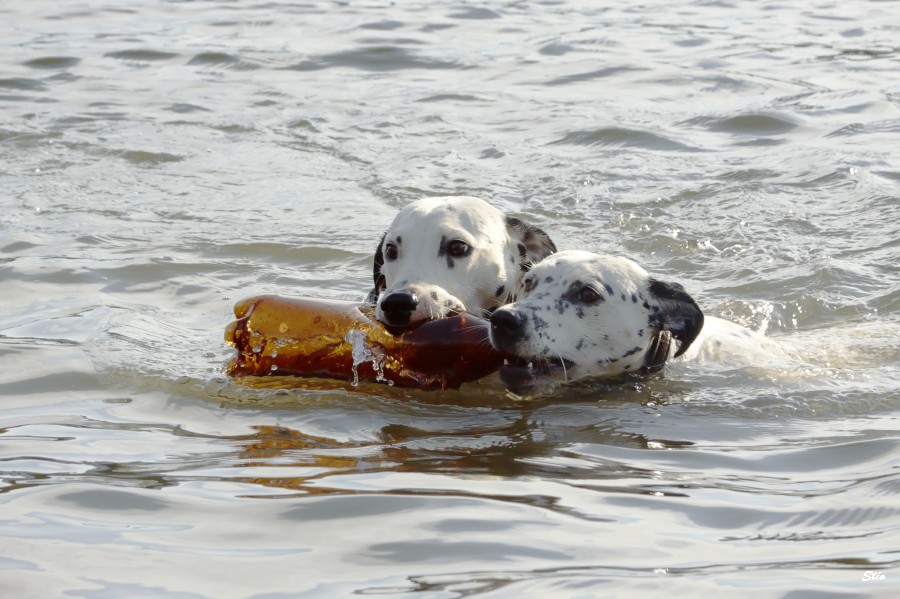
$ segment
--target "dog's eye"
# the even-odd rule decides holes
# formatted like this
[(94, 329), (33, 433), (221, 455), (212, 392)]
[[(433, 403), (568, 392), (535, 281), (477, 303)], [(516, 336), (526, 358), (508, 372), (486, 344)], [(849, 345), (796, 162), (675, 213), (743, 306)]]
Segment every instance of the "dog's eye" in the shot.
[(534, 285), (534, 279), (530, 278), (524, 281), (524, 289), (525, 293), (528, 293), (533, 289)]
[(597, 302), (604, 298), (600, 295), (597, 291), (590, 287), (586, 286), (580, 289), (577, 296), (580, 301), (587, 304), (592, 304)]
[(449, 256), (454, 257), (462, 257), (468, 255), (470, 250), (470, 246), (465, 242), (461, 240), (452, 240), (447, 246), (447, 252)]
[(398, 259), (398, 249), (396, 245), (392, 243), (388, 243), (385, 247), (384, 252), (385, 259), (392, 261)]

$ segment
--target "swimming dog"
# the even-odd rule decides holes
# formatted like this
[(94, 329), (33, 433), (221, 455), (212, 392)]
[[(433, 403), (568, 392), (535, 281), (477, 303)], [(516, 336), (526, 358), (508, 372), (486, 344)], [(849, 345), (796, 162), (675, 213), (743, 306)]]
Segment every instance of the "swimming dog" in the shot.
[(713, 317), (705, 317), (699, 306), (680, 284), (658, 280), (633, 261), (621, 257), (602, 255), (581, 251), (561, 251), (539, 263), (522, 278), (521, 299), (492, 312), (490, 337), (494, 348), (511, 356), (500, 372), (502, 381), (511, 389), (529, 389), (548, 380), (576, 380), (587, 377), (615, 377), (629, 373), (651, 373), (659, 371), (671, 360), (697, 357), (705, 349), (717, 349), (728, 343), (735, 347), (773, 343), (763, 336), (739, 325)]
[(464, 311), (483, 317), (495, 308), (515, 300), (522, 276), (533, 265), (556, 251), (554, 243), (544, 231), (519, 219), (508, 216), (481, 199), (467, 196), (451, 196), (420, 199), (406, 206), (398, 213), (379, 243), (375, 254), (373, 271), (374, 287), (366, 300), (376, 306), (376, 318), (389, 326), (405, 327)]

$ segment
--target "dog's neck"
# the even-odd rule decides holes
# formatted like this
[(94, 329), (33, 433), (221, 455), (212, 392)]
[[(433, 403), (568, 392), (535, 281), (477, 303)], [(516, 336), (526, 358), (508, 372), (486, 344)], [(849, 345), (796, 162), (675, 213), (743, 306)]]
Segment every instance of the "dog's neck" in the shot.
[(640, 371), (643, 375), (657, 372), (663, 369), (669, 356), (670, 348), (672, 340), (671, 333), (663, 329), (653, 338), (644, 359), (644, 363)]

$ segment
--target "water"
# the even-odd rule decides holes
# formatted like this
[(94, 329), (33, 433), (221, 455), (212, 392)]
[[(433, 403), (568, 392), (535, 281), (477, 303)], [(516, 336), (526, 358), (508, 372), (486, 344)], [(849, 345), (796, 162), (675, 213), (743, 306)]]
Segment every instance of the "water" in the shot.
[[(894, 2), (482, 2), (28, 2), (0, 3), (0, 355), (0, 586), (9, 597), (636, 597), (640, 596), (893, 597), (900, 588), (900, 343), (900, 160), (896, 152), (900, 121), (900, 20)], [(549, 230), (560, 248), (626, 254), (662, 278), (683, 282), (707, 312), (760, 330), (802, 354), (806, 367), (718, 363), (672, 366), (664, 376), (626, 385), (587, 383), (548, 398), (521, 403), (488, 383), (441, 395), (362, 385), (324, 384), (308, 389), (249, 389), (222, 379), (223, 332), (236, 299), (263, 292), (356, 300), (369, 291), (374, 245), (398, 208), (421, 195), (472, 194)]]

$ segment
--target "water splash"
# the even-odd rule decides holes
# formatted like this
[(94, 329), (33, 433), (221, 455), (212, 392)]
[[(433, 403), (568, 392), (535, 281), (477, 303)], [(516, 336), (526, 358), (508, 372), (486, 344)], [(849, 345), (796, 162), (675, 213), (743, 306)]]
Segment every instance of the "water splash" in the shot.
[(359, 384), (358, 366), (366, 362), (371, 361), (376, 374), (376, 381), (383, 382), (388, 381), (384, 375), (384, 356), (379, 352), (374, 350), (368, 345), (366, 334), (363, 330), (353, 329), (346, 334), (344, 340), (351, 345), (352, 366), (353, 378), (351, 385), (355, 387)]

